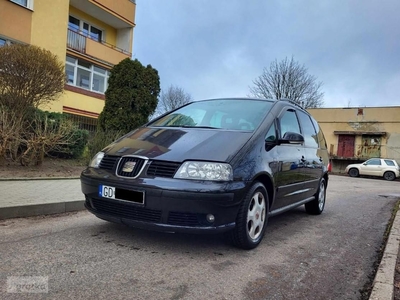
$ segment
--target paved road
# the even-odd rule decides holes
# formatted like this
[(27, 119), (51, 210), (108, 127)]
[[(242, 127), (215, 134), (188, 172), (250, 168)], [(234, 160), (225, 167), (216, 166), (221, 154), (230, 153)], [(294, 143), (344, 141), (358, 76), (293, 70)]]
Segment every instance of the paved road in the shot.
[(86, 212), (72, 213), (58, 216), (8, 220), (0, 221), (0, 255), (1, 259), (0, 280), (4, 285), (8, 276), (34, 275), (49, 277), (49, 294), (0, 294), (1, 299), (41, 298), (76, 299), (90, 298), (108, 299), (359, 299), (360, 292), (371, 274), (387, 223), (396, 200), (395, 196), (400, 196), (400, 182), (389, 182), (378, 180), (332, 176), (328, 189), (328, 201), (325, 212), (320, 216), (310, 216), (305, 213), (303, 207), (270, 219), (264, 242), (254, 251), (244, 251), (233, 248), (221, 240), (220, 236), (203, 236), (157, 233), (138, 230), (102, 221)]

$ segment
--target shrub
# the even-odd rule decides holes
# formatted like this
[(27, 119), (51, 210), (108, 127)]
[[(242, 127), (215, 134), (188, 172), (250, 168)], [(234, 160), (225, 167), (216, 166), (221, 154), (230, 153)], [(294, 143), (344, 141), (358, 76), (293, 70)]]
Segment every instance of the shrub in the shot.
[(128, 132), (148, 121), (149, 116), (153, 114), (157, 106), (158, 98), (160, 91), (160, 79), (157, 70), (150, 65), (143, 66), (137, 59), (133, 60), (126, 58), (116, 65), (110, 70), (110, 76), (108, 82), (108, 87), (105, 96), (105, 105), (99, 117), (98, 122), (100, 129), (107, 132), (114, 131), (121, 131)]
[(66, 158), (70, 158), (77, 159), (82, 157), (89, 139), (89, 131), (76, 128), (73, 128), (68, 138), (69, 143), (65, 145), (60, 145), (60, 147), (56, 147), (50, 154), (50, 155), (58, 157)]

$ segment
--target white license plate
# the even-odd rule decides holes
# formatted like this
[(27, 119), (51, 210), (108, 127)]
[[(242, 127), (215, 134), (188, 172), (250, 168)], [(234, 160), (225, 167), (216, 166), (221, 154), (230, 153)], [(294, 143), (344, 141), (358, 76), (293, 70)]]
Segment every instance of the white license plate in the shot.
[(106, 198), (115, 199), (115, 187), (108, 186), (104, 185), (99, 185), (99, 196), (102, 197)]

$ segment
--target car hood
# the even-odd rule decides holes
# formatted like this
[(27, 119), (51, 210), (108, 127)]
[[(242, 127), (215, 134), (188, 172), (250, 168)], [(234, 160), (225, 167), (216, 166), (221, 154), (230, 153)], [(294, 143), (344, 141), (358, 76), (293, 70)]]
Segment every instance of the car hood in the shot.
[(181, 162), (187, 160), (199, 160), (220, 161), (229, 162), (233, 157), (243, 146), (249, 139), (253, 133), (249, 132), (209, 129), (187, 128), (144, 127), (143, 127), (129, 133), (104, 149), (105, 154), (118, 156), (129, 155), (137, 155), (160, 160)]

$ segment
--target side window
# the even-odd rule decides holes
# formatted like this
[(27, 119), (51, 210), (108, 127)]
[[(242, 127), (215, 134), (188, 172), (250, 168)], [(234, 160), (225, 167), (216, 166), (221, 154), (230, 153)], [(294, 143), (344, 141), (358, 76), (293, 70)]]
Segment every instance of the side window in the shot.
[(310, 118), (307, 114), (301, 111), (297, 112), (302, 129), (302, 133), (304, 137), (306, 147), (318, 148), (318, 139), (317, 134)]
[(276, 135), (276, 131), (275, 122), (273, 122), (267, 133), (265, 137), (265, 141), (268, 142), (275, 142), (277, 140)]
[(380, 159), (371, 159), (367, 161), (366, 164), (367, 165), (381, 165), (381, 163)]
[(294, 110), (288, 110), (281, 116), (280, 121), (280, 134), (282, 138), (284, 136), (286, 132), (290, 132), (301, 133), (298, 121), (296, 114)]
[(390, 160), (384, 160), (386, 164), (386, 165), (391, 166), (395, 166), (394, 162)]
[(324, 135), (319, 125), (315, 119), (313, 118), (311, 118), (312, 122), (317, 133), (317, 136), (320, 148), (323, 149), (327, 149), (327, 146), (326, 141), (324, 137)]

